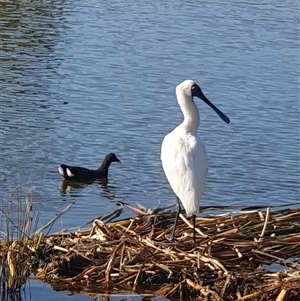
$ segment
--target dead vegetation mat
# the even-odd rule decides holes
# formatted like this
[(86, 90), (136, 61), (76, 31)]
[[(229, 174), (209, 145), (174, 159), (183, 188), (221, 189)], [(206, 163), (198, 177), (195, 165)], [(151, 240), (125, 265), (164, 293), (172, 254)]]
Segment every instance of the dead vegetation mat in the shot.
[[(22, 247), (22, 258), (26, 257), (26, 264), (30, 265), (30, 270), (39, 278), (49, 283), (57, 290), (83, 291), (101, 294), (123, 291), (157, 295), (174, 300), (238, 300), (295, 301), (300, 299), (300, 209), (292, 209), (273, 212), (266, 210), (255, 210), (246, 212), (228, 213), (216, 216), (198, 217), (196, 221), (197, 234), (195, 243), (193, 243), (190, 219), (181, 214), (176, 229), (176, 239), (171, 244), (168, 240), (173, 228), (175, 214), (138, 211), (135, 217), (111, 222), (105, 221), (108, 216), (94, 220), (90, 229), (71, 232), (63, 232), (46, 236), (38, 235), (26, 241), (27, 251)], [(2, 245), (0, 251), (3, 263), (10, 270), (14, 265), (15, 260), (7, 261), (8, 248), (11, 253), (9, 258), (17, 258), (19, 242), (13, 246)], [(109, 218), (120, 215), (125, 206), (123, 203)], [(276, 272), (270, 270), (276, 264)]]

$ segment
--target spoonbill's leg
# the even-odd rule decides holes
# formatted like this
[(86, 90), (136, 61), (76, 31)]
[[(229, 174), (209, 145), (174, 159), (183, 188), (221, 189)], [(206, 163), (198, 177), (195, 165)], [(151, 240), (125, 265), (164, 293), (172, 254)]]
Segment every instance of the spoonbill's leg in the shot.
[(196, 215), (193, 215), (193, 241), (195, 244), (195, 231), (196, 233), (195, 228), (195, 223)]
[(176, 228), (179, 215), (181, 209), (180, 206), (180, 201), (178, 197), (176, 195), (176, 209), (177, 209), (176, 213), (175, 220), (172, 233), (170, 238), (169, 241), (172, 242), (173, 242), (175, 234), (175, 232)]

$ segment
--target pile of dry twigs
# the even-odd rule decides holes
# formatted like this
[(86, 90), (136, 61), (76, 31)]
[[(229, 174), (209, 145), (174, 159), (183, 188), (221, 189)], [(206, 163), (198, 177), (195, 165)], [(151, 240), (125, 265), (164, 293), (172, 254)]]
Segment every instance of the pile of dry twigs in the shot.
[[(94, 220), (90, 229), (71, 232), (65, 232), (44, 236), (40, 234), (26, 241), (27, 251), (23, 253), (37, 277), (52, 284), (53, 288), (100, 293), (127, 291), (164, 296), (173, 300), (183, 298), (205, 300), (264, 300), (285, 301), (300, 300), (300, 209), (291, 209), (273, 212), (269, 209), (225, 214), (211, 217), (198, 217), (196, 221), (197, 233), (196, 243), (193, 243), (191, 224), (188, 218), (181, 214), (176, 233), (176, 239), (172, 244), (167, 240), (172, 230), (175, 214), (166, 212), (160, 213), (133, 208), (124, 204), (119, 204), (119, 208), (112, 215)], [(125, 206), (138, 214), (134, 217), (113, 222), (104, 221), (120, 215)], [(5, 255), (3, 245), (0, 251), (5, 259), (9, 249), (11, 259), (18, 251), (20, 243), (8, 248)], [(271, 272), (268, 267), (275, 264), (280, 265), (276, 272)], [(9, 265), (13, 266), (13, 259)]]

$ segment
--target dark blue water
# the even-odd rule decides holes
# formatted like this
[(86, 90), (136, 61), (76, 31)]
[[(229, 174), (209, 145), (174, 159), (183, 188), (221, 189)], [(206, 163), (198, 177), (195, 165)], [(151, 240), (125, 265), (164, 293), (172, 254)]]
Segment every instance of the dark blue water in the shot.
[[(215, 113), (201, 101), (197, 102), (201, 118), (199, 133), (206, 146), (210, 166), (207, 186), (201, 205), (231, 205), (242, 207), (251, 205), (272, 206), (299, 202), (299, 23), (298, 4), (294, 1), (275, 3), (271, 1), (238, 1), (225, 3), (221, 1), (151, 1), (34, 1), (1, 1), (1, 127), (1, 196), (3, 209), (15, 186), (24, 194), (29, 191), (33, 193), (35, 211), (40, 213), (39, 226), (43, 225), (72, 200), (74, 204), (67, 214), (61, 218), (51, 231), (79, 226), (99, 215), (115, 210), (114, 200), (124, 200), (133, 205), (140, 203), (149, 208), (174, 202), (174, 198), (163, 173), (160, 161), (160, 147), (163, 137), (181, 121), (182, 117), (174, 96), (174, 87), (184, 79), (195, 79), (209, 99), (230, 117), (231, 125), (224, 124)], [(122, 160), (122, 165), (112, 165), (109, 171), (109, 181), (107, 189), (95, 183), (83, 189), (62, 190), (57, 168), (60, 163), (97, 168), (105, 154), (112, 151)], [(0, 226), (5, 225), (2, 218)]]

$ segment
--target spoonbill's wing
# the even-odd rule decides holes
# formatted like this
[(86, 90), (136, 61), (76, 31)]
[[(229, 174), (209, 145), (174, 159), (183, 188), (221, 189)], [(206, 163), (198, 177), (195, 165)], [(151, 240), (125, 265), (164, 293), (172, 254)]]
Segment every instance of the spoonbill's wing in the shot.
[(188, 133), (181, 135), (174, 135), (172, 131), (170, 134), (166, 135), (162, 143), (161, 154), (161, 158), (163, 169), (169, 182), (171, 187), (176, 195), (178, 196), (184, 207), (187, 214), (196, 214), (198, 213), (200, 201), (204, 191), (207, 177), (208, 167), (207, 156), (204, 144), (201, 139)]

